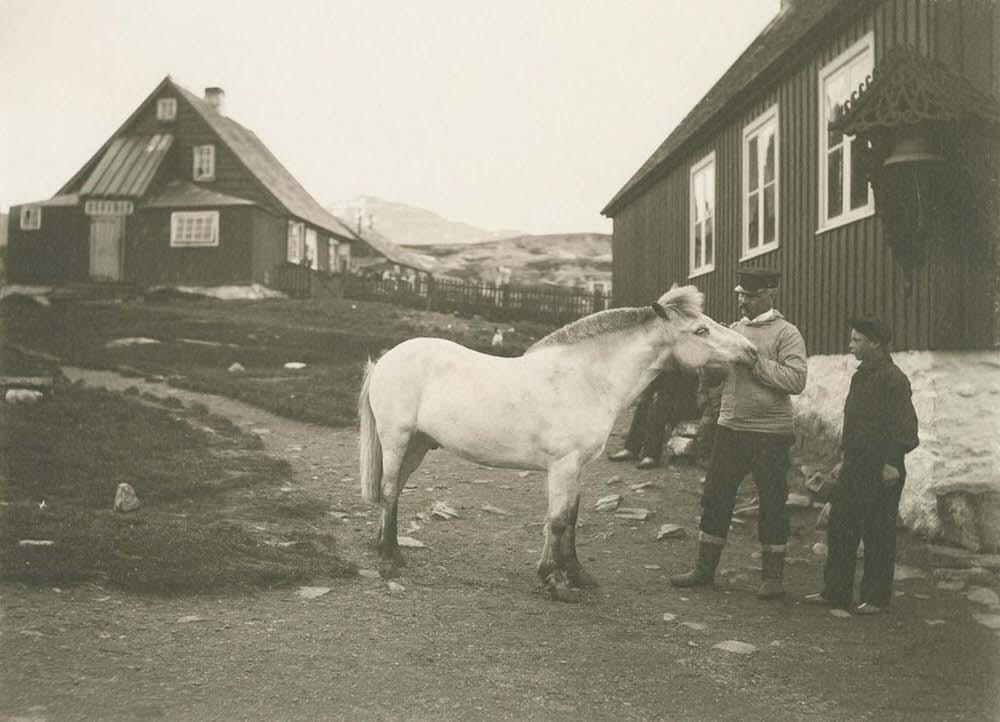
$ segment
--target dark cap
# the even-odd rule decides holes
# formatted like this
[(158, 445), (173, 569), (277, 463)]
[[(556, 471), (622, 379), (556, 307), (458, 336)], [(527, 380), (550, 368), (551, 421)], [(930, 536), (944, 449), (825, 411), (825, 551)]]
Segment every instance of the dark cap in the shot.
[(734, 291), (745, 293), (756, 293), (766, 289), (777, 288), (781, 274), (778, 270), (759, 268), (747, 268), (739, 271), (737, 275), (737, 285)]
[(892, 330), (890, 325), (875, 316), (858, 316), (850, 320), (849, 324), (852, 329), (862, 334), (871, 340), (878, 341), (884, 346), (888, 345), (892, 338)]

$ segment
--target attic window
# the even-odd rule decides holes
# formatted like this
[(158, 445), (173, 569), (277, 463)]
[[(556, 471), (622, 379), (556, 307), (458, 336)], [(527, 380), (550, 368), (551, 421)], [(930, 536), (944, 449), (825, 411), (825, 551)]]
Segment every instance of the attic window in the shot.
[(177, 102), (175, 98), (163, 98), (158, 100), (157, 105), (157, 120), (162, 121), (172, 121), (176, 119), (177, 107)]
[(193, 162), (193, 180), (198, 181), (210, 181), (215, 179), (215, 160), (214, 145), (207, 145), (195, 146), (193, 150), (194, 155)]
[(20, 211), (20, 226), (21, 230), (36, 230), (40, 229), (41, 223), (41, 216), (42, 210), (40, 206), (31, 205), (33, 206), (23, 206)]

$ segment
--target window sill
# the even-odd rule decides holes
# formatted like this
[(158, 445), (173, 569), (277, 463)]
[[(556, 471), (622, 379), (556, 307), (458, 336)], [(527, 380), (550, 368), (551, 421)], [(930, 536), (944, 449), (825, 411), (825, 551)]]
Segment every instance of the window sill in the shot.
[(714, 265), (710, 265), (694, 270), (690, 272), (688, 278), (689, 280), (709, 273), (714, 271), (715, 269)]
[(820, 235), (827, 232), (872, 216), (875, 214), (875, 207), (872, 205), (864, 208), (853, 211), (849, 214), (828, 221), (817, 229), (815, 235)]
[(776, 242), (765, 246), (763, 246), (748, 252), (741, 256), (738, 261), (743, 262), (763, 255), (779, 249), (779, 244)]

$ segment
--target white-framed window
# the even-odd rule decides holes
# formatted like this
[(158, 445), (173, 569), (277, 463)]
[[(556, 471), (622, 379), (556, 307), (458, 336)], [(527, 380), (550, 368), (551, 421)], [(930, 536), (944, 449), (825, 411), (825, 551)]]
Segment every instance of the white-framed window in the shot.
[(304, 240), (305, 230), (304, 223), (293, 221), (289, 221), (288, 225), (287, 246), (287, 260), (291, 263), (301, 263), (304, 256)]
[(20, 230), (40, 230), (42, 210), (41, 206), (33, 205), (21, 206), (20, 213)]
[(690, 240), (689, 253), (691, 277), (714, 270), (715, 243), (715, 153), (714, 151), (691, 167), (690, 174)]
[(351, 244), (347, 242), (343, 242), (338, 245), (337, 250), (337, 271), (344, 273), (348, 273), (351, 268)]
[(742, 148), (742, 260), (770, 251), (778, 247), (779, 238), (778, 219), (779, 202), (779, 111), (776, 103), (743, 129)]
[(215, 146), (210, 144), (193, 147), (193, 179), (196, 181), (210, 181), (215, 179)]
[(315, 270), (319, 270), (318, 245), (318, 238), (316, 230), (312, 228), (307, 228), (305, 232), (305, 264)]
[(176, 119), (177, 107), (177, 100), (174, 98), (162, 98), (157, 101), (157, 120), (162, 121), (172, 121)]
[(860, 143), (854, 136), (848, 136), (830, 131), (828, 125), (841, 111), (843, 105), (872, 72), (874, 63), (874, 33), (868, 33), (820, 70), (819, 75), (819, 203), (819, 232), (874, 214), (874, 200), (870, 184), (863, 168), (863, 155)]
[(170, 246), (175, 247), (213, 247), (219, 245), (219, 211), (184, 211), (171, 213), (171, 231)]

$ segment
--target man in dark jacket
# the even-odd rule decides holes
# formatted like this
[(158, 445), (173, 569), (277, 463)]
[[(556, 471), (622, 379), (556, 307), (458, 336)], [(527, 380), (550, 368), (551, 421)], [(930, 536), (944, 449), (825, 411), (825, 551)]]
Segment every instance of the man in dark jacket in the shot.
[(845, 405), (842, 439), (844, 459), (837, 489), (834, 494), (828, 530), (828, 557), (824, 568), (824, 591), (806, 597), (807, 602), (848, 608), (852, 605), (856, 557), (860, 539), (865, 542), (864, 573), (860, 590), (860, 604), (854, 611), (858, 614), (879, 614), (890, 605), (895, 561), (896, 522), (901, 493), (906, 476), (904, 456), (918, 446), (918, 422), (912, 402), (909, 380), (894, 363), (888, 351), (891, 335), (889, 327), (875, 316), (851, 320), (850, 352), (861, 362), (852, 379)]
[(609, 460), (618, 461), (638, 459), (638, 469), (648, 469), (657, 466), (660, 462), (668, 427), (672, 430), (681, 420), (697, 416), (697, 395), (698, 379), (696, 373), (677, 368), (662, 370), (641, 394), (622, 450), (609, 455)]

